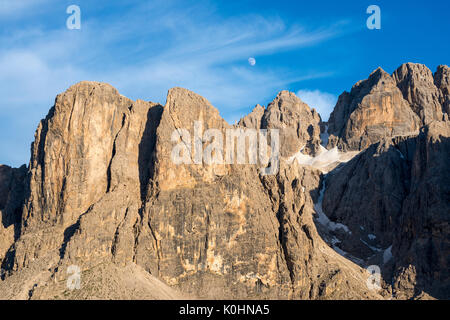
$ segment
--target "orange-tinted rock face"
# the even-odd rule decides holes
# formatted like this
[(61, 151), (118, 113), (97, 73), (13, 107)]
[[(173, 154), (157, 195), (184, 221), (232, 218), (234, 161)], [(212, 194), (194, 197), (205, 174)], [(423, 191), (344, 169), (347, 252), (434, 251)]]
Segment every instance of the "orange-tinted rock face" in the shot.
[[(260, 165), (175, 163), (171, 156), (174, 143), (172, 139), (173, 132), (182, 129), (192, 132), (196, 123), (200, 123), (204, 130), (213, 128), (221, 132), (231, 128), (207, 100), (185, 89), (178, 88), (170, 89), (165, 107), (141, 101), (134, 102), (121, 96), (113, 87), (99, 83), (85, 82), (74, 86), (58, 97), (49, 115), (39, 126), (33, 146), (28, 185), (31, 194), (25, 198), (20, 231), (10, 248), (2, 264), (7, 276), (1, 291), (3, 297), (20, 298), (30, 293), (34, 298), (57, 296), (64, 290), (59, 284), (67, 280), (67, 267), (74, 265), (85, 271), (93, 271), (91, 281), (106, 281), (114, 270), (135, 270), (136, 266), (191, 297), (222, 298), (378, 298), (378, 294), (365, 288), (366, 272), (355, 264), (341, 262), (341, 257), (327, 246), (317, 234), (313, 221), (313, 202), (311, 194), (317, 194), (321, 172), (282, 162), (276, 174), (264, 177), (259, 174)], [(309, 132), (298, 126), (292, 131), (289, 126), (303, 117), (315, 127), (320, 118), (292, 94), (282, 92), (268, 109), (267, 127), (286, 128), (289, 147), (316, 139), (319, 134), (317, 128)], [(116, 287), (99, 285), (100, 298), (117, 297)], [(124, 299), (132, 293), (121, 287)], [(123, 277), (118, 277), (113, 283), (124, 282)], [(153, 295), (141, 288), (145, 297)], [(85, 297), (86, 292), (72, 297)]]
[[(166, 106), (124, 98), (110, 85), (93, 82), (81, 82), (57, 97), (55, 104), (37, 130), (29, 168), (14, 169), (0, 166), (0, 258), (4, 280), (0, 284), (0, 298), (142, 298), (179, 297), (173, 289), (187, 297), (242, 299), (254, 298), (329, 299), (378, 299), (396, 289), (400, 297), (418, 296), (411, 287), (425, 288), (423, 279), (431, 281), (434, 292), (441, 297), (446, 295), (445, 261), (440, 258), (447, 250), (448, 231), (445, 227), (446, 215), (447, 148), (442, 137), (449, 137), (448, 122), (433, 121), (421, 129), (428, 132), (417, 136), (421, 125), (436, 115), (426, 102), (438, 100), (444, 107), (448, 97), (448, 68), (440, 67), (433, 79), (437, 94), (422, 88), (431, 81), (428, 73), (424, 79), (417, 78), (417, 68), (406, 65), (393, 77), (379, 69), (341, 96), (328, 124), (329, 147), (337, 146), (342, 150), (368, 150), (355, 159), (332, 170), (325, 182), (323, 172), (287, 159), (300, 150), (311, 157), (323, 151), (320, 142), (320, 128), (326, 127), (317, 114), (292, 93), (283, 90), (266, 108), (258, 106), (236, 126), (230, 126), (206, 99), (186, 89), (174, 88), (169, 91)], [(280, 162), (275, 174), (261, 175), (261, 163), (197, 163), (196, 155), (204, 151), (206, 137), (194, 135), (200, 126), (203, 132), (210, 129), (226, 139), (228, 130), (277, 129), (280, 133)], [(379, 291), (367, 288), (368, 273), (358, 265), (369, 263), (372, 249), (361, 243), (357, 229), (361, 226), (377, 234), (384, 249), (392, 241), (392, 254), (400, 264), (383, 266), (384, 288)], [(342, 240), (341, 246), (362, 260), (348, 258), (326, 228), (337, 222), (346, 222), (354, 235)], [(88, 280), (79, 292), (65, 292), (68, 266), (78, 266)], [(190, 134), (188, 162), (175, 162), (173, 156), (174, 146), (184, 141), (176, 135), (182, 131)], [(429, 248), (432, 258), (419, 260)], [(195, 139), (199, 139), (200, 149), (195, 149)], [(400, 145), (403, 140), (417, 141)], [(423, 270), (434, 276), (426, 278)]]
[(449, 67), (440, 65), (434, 76), (430, 70), (424, 65), (408, 63), (401, 66), (391, 76), (379, 68), (371, 74), (369, 78), (354, 85), (350, 93), (345, 92), (341, 95), (328, 123), (328, 133), (330, 134), (329, 147), (337, 146), (343, 150), (362, 150), (383, 138), (416, 134), (421, 126), (432, 122), (448, 119), (450, 98), (449, 93)]
[(291, 156), (296, 153), (303, 147), (306, 154), (314, 155), (319, 151), (320, 141), (320, 117), (318, 113), (303, 102), (293, 93), (286, 91), (282, 91), (277, 96), (268, 106), (266, 111), (262, 119), (262, 128), (267, 128), (280, 129), (280, 135), (281, 155), (287, 157)]
[(337, 146), (343, 150), (362, 150), (383, 138), (404, 135), (417, 134), (420, 124), (420, 120), (403, 97), (401, 92), (397, 87), (395, 82), (392, 77), (381, 69), (378, 69), (372, 73), (368, 79), (357, 83), (352, 89), (350, 93), (345, 93), (340, 96), (336, 107), (330, 117), (328, 131), (330, 135), (329, 147)]
[(320, 126), (321, 120), (319, 114), (313, 109), (312, 109), (293, 93), (288, 91), (281, 91), (272, 102), (268, 104), (267, 108), (257, 105), (250, 114), (244, 117), (239, 121), (239, 125), (247, 128), (268, 129), (276, 129), (280, 130), (280, 152), (282, 156), (289, 157), (296, 153), (302, 148), (305, 154), (315, 155), (319, 151), (320, 141)]

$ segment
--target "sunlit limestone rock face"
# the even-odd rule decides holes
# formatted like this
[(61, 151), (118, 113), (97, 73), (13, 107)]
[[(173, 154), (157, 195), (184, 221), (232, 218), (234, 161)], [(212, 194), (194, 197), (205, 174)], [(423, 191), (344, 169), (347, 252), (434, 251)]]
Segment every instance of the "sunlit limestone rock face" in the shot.
[[(275, 175), (261, 176), (261, 165), (197, 163), (195, 146), (187, 163), (175, 163), (172, 154), (174, 145), (173, 134), (182, 128), (196, 137), (195, 131), (213, 129), (225, 134), (230, 127), (207, 100), (188, 90), (178, 88), (170, 89), (165, 107), (142, 101), (131, 101), (106, 84), (83, 81), (57, 97), (54, 107), (38, 127), (24, 189), (28, 190), (22, 200), (16, 199), (24, 208), (17, 213), (17, 234), (8, 237), (2, 256), (3, 280), (0, 284), (2, 297), (27, 299), (68, 298), (170, 298), (183, 297), (216, 298), (289, 298), (293, 299), (380, 298), (366, 287), (367, 272), (339, 255), (326, 245), (317, 234), (313, 221), (313, 200), (320, 182), (320, 173), (294, 164), (281, 164)], [(80, 270), (80, 289), (70, 291), (66, 285), (72, 270)]]
[[(185, 89), (176, 88), (169, 91), (166, 104), (157, 132), (154, 172), (143, 212), (143, 222), (137, 242), (136, 262), (172, 286), (192, 296), (203, 298), (294, 298), (377, 297), (363, 286), (365, 273), (355, 265), (345, 266), (340, 264), (341, 257), (328, 248), (317, 235), (312, 221), (313, 203), (311, 195), (317, 189), (320, 179), (320, 173), (295, 166), (281, 167), (277, 175), (260, 176), (258, 166), (213, 164), (209, 165), (195, 164), (196, 153), (191, 154), (189, 164), (175, 165), (171, 157), (172, 145), (170, 138), (174, 130), (185, 129), (194, 137), (195, 121), (200, 122), (203, 130), (215, 128), (224, 136), (230, 127), (220, 116), (218, 112), (207, 100)], [(348, 274), (355, 274), (357, 280), (345, 280)], [(251, 127), (259, 126), (257, 122), (249, 121)], [(314, 246), (323, 249), (315, 251)]]
[(254, 108), (251, 113), (250, 113), (241, 119), (240, 120), (238, 124), (241, 126), (248, 128), (261, 129), (261, 121), (264, 115), (266, 109), (262, 106), (258, 104)]
[(337, 146), (340, 150), (363, 150), (382, 139), (399, 136), (417, 135), (421, 126), (426, 125), (434, 121), (448, 121), (449, 103), (449, 68), (443, 65), (438, 67), (434, 75), (425, 65), (410, 63), (401, 65), (391, 76), (380, 68), (371, 73), (368, 79), (357, 82), (349, 92), (344, 92), (339, 98), (336, 106), (330, 116), (327, 132), (330, 136), (328, 142), (328, 149)]
[[(239, 296), (288, 297), (289, 289), (289, 275), (277, 238), (278, 231), (276, 215), (271, 214), (271, 204), (259, 180), (257, 169), (245, 165), (205, 164), (204, 159), (199, 159), (203, 154), (202, 144), (200, 150), (192, 148), (188, 156), (188, 163), (175, 164), (172, 154), (174, 144), (171, 140), (173, 132), (182, 129), (187, 130), (191, 139), (186, 143), (191, 146), (194, 139), (209, 129), (216, 129), (221, 136), (225, 137), (227, 129), (231, 128), (220, 116), (218, 111), (207, 100), (192, 92), (181, 88), (170, 89), (156, 134), (155, 169), (151, 178), (151, 184), (144, 207), (142, 228), (137, 239), (136, 262), (171, 285), (194, 296), (219, 298)], [(224, 138), (223, 145), (227, 144)]]
[[(134, 102), (121, 96), (114, 88), (104, 83), (82, 82), (72, 87), (56, 98), (55, 104), (46, 119), (41, 122), (36, 132), (36, 139), (33, 145), (27, 185), (29, 195), (24, 202), (20, 232), (1, 265), (10, 275), (6, 281), (2, 293), (9, 298), (28, 298), (29, 290), (59, 282), (67, 278), (67, 266), (78, 265), (83, 270), (94, 270), (98, 266), (115, 262), (124, 264), (132, 261), (134, 242), (135, 225), (140, 218), (139, 211), (141, 204), (141, 178), (147, 176), (148, 162), (140, 161), (151, 153), (152, 146), (150, 126), (154, 124), (160, 113), (158, 105), (141, 101)], [(55, 297), (60, 297), (61, 291), (55, 290)], [(149, 150), (139, 152), (144, 147)]]
[[(165, 106), (140, 100), (132, 101), (107, 84), (82, 81), (58, 96), (47, 117), (39, 124), (31, 151), (30, 166), (16, 169), (0, 165), (0, 260), (1, 264), (0, 299), (163, 299), (182, 298), (245, 299), (374, 299), (424, 297), (448, 298), (448, 193), (449, 170), (447, 166), (449, 128), (445, 110), (448, 99), (448, 67), (440, 66), (431, 81), (437, 91), (406, 89), (425, 86), (405, 71), (393, 77), (378, 69), (366, 80), (356, 84), (350, 92), (342, 95), (328, 124), (329, 139), (327, 149), (323, 145), (326, 125), (317, 114), (292, 93), (282, 90), (266, 108), (258, 105), (236, 125), (230, 126), (206, 99), (186, 89), (176, 88), (169, 90)], [(227, 160), (227, 146), (232, 144), (229, 132), (246, 133), (249, 129), (274, 130), (279, 130), (279, 160), (274, 171), (264, 170), (274, 163), (251, 162), (247, 151), (244, 163)], [(380, 265), (383, 289), (370, 289), (367, 284), (369, 273), (363, 268), (370, 264)], [(435, 96), (442, 109), (442, 119), (427, 122), (432, 113), (424, 111)], [(80, 276), (80, 289), (71, 290), (67, 285), (74, 276)], [(262, 144), (271, 155), (277, 151), (269, 138)], [(244, 140), (243, 149), (250, 150), (250, 140)], [(240, 148), (236, 140), (232, 153)], [(208, 154), (218, 161), (208, 162)]]
[(417, 134), (420, 126), (420, 120), (403, 96), (394, 79), (380, 68), (372, 73), (367, 80), (360, 81), (354, 85), (350, 93), (344, 92), (339, 98), (336, 106), (330, 117), (328, 125), (328, 132), (330, 135), (328, 146), (329, 148), (337, 146), (341, 150), (345, 151), (352, 150), (362, 150), (374, 143), (386, 137), (390, 137), (404, 135)]
[(304, 153), (310, 155), (316, 155), (320, 150), (320, 126), (321, 120), (319, 115), (314, 108), (312, 109), (293, 93), (288, 91), (281, 91), (272, 102), (268, 104), (267, 108), (257, 105), (250, 114), (244, 117), (240, 120), (239, 125), (250, 128), (261, 129), (276, 129), (280, 130), (280, 142), (281, 148), (280, 152), (283, 157), (289, 157), (295, 154), (302, 148)]

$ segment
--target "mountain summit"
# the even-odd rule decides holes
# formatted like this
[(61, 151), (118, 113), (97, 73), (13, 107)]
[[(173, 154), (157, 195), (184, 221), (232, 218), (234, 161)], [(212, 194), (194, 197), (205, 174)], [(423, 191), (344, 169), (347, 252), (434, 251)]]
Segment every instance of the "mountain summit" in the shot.
[[(0, 165), (0, 260), (1, 266), (0, 299), (170, 299), (174, 298), (243, 299), (319, 299), (450, 298), (449, 259), (450, 170), (445, 162), (450, 158), (449, 68), (441, 65), (434, 75), (424, 65), (404, 64), (391, 75), (379, 69), (341, 95), (328, 123), (322, 123), (319, 114), (290, 92), (281, 91), (267, 107), (258, 105), (235, 126), (229, 125), (206, 99), (184, 88), (169, 89), (166, 105), (126, 98), (110, 85), (96, 82), (80, 82), (59, 95), (49, 113), (38, 125), (28, 167), (14, 168)], [(230, 130), (280, 130), (280, 169), (273, 175), (261, 175), (260, 166), (228, 163), (198, 164), (195, 133), (199, 130), (226, 137)], [(173, 163), (173, 145), (179, 141), (191, 152), (189, 162)], [(378, 265), (382, 274), (380, 286), (375, 289), (367, 284), (371, 274), (365, 269), (370, 265)], [(74, 269), (79, 277), (79, 289), (68, 286)], [(274, 153), (273, 144), (266, 148)]]

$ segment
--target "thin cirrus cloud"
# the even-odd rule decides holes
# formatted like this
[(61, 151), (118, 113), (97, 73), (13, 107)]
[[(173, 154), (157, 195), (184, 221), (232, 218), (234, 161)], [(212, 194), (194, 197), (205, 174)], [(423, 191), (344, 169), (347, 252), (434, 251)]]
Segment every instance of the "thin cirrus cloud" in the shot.
[[(280, 18), (268, 19), (258, 15), (237, 16), (230, 18), (222, 18), (209, 7), (189, 7), (162, 4), (150, 7), (138, 6), (118, 13), (113, 11), (109, 16), (100, 18), (92, 15), (85, 14), (82, 7), (82, 30), (67, 30), (63, 24), (59, 29), (42, 24), (33, 27), (17, 25), (7, 33), (0, 33), (0, 40), (4, 45), (0, 50), (0, 93), (4, 98), (0, 105), (0, 149), (10, 151), (0, 154), (0, 162), (16, 166), (29, 160), (29, 145), (38, 122), (47, 112), (55, 96), (72, 84), (82, 80), (91, 80), (111, 83), (123, 94), (133, 99), (139, 98), (164, 103), (167, 90), (175, 86), (182, 86), (201, 94), (211, 101), (228, 121), (233, 121), (244, 115), (243, 109), (266, 101), (289, 84), (308, 79), (330, 76), (331, 72), (322, 70), (310, 70), (302, 74), (294, 73), (285, 66), (260, 64), (252, 68), (247, 61), (249, 57), (264, 57), (317, 44), (340, 35), (344, 30), (335, 26), (327, 28), (307, 29), (297, 25), (288, 25)], [(8, 8), (0, 8), (0, 14), (20, 10), (17, 6)], [(31, 1), (23, 2), (31, 6)]]
[(11, 0), (0, 0), (0, 16), (4, 16), (16, 14), (21, 13), (25, 10), (29, 9), (37, 5), (39, 5), (39, 1), (33, 0), (9, 1)]

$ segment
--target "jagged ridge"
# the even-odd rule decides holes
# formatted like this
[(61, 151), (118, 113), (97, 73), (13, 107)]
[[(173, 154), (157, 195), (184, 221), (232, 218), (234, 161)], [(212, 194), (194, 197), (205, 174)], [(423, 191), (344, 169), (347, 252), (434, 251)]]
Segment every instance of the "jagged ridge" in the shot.
[[(214, 128), (223, 132), (230, 127), (207, 100), (185, 89), (177, 88), (169, 90), (166, 106), (139, 100), (133, 101), (122, 96), (109, 85), (92, 82), (81, 82), (57, 97), (54, 107), (38, 127), (27, 176), (23, 175), (12, 189), (24, 191), (6, 204), (7, 208), (17, 208), (17, 202), (23, 203), (23, 211), (15, 209), (14, 220), (15, 238), (7, 237), (2, 244), (9, 251), (1, 257), (4, 282), (0, 283), (4, 297), (12, 298), (24, 297), (16, 288), (28, 288), (28, 298), (86, 297), (86, 295), (72, 295), (51, 284), (65, 281), (67, 267), (74, 264), (86, 272), (102, 267), (111, 270), (139, 267), (187, 295), (202, 298), (247, 298), (340, 299), (380, 298), (379, 293), (368, 290), (366, 284), (367, 272), (329, 247), (318, 235), (313, 217), (323, 179), (322, 172), (283, 160), (277, 176), (260, 177), (256, 166), (215, 165), (211, 166), (176, 165), (169, 159), (172, 146), (171, 135), (174, 129), (193, 131), (194, 121), (201, 121), (204, 130)], [(405, 134), (416, 134), (420, 125), (428, 124), (430, 117), (419, 110), (428, 110), (426, 92), (403, 72), (404, 66), (392, 77), (380, 70), (375, 71), (368, 80), (355, 85), (351, 94), (342, 95), (329, 122), (330, 146), (337, 145), (344, 149), (363, 149), (383, 138)], [(324, 126), (318, 114), (289, 92), (281, 92), (267, 108), (259, 106), (238, 124), (245, 127), (281, 129), (281, 152), (286, 158), (306, 146), (305, 152), (314, 156), (320, 148), (320, 128)], [(438, 94), (430, 94), (445, 112), (448, 100), (448, 67), (440, 67), (432, 80)], [(376, 121), (378, 114), (387, 115), (390, 121), (386, 129)], [(101, 290), (101, 299), (114, 296), (107, 290)], [(124, 289), (123, 298), (130, 296), (129, 289)], [(145, 292), (142, 297), (158, 297)], [(436, 111), (433, 116), (447, 119)], [(342, 219), (331, 212), (330, 218)]]

